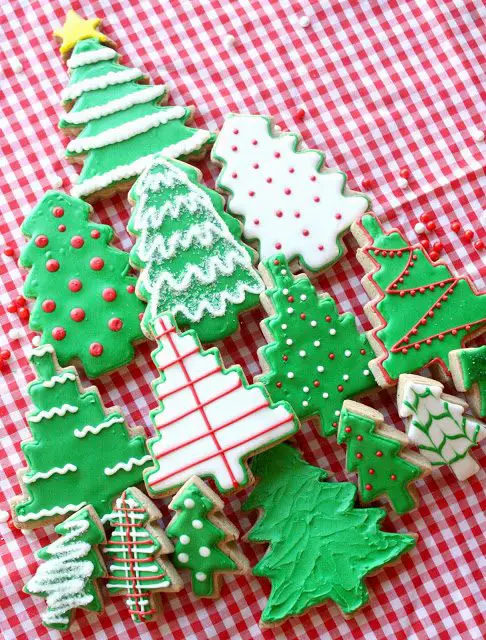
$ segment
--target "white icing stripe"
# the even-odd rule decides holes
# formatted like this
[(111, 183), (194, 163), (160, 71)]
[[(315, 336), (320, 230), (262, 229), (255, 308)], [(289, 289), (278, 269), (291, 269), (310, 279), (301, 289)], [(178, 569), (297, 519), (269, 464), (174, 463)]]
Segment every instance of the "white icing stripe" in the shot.
[(120, 72), (111, 71), (104, 75), (93, 78), (86, 79), (65, 88), (61, 93), (61, 97), (62, 101), (69, 101), (78, 98), (82, 93), (95, 90), (104, 89), (109, 86), (126, 83), (144, 77), (143, 72), (137, 69), (128, 69)]
[(110, 60), (114, 58), (118, 55), (117, 52), (112, 49), (104, 46), (102, 49), (91, 51), (82, 52), (71, 56), (67, 63), (68, 68), (72, 69), (102, 61)]
[(34, 349), (33, 350), (31, 355), (34, 356), (41, 357), (41, 356), (46, 354), (47, 353), (54, 353), (54, 349), (53, 349), (52, 345), (48, 344), (41, 346)]
[(42, 383), (42, 386), (49, 388), (53, 388), (56, 383), (64, 384), (68, 380), (75, 381), (76, 377), (74, 373), (67, 372), (60, 375), (56, 375)]
[(95, 120), (132, 107), (139, 104), (144, 104), (163, 96), (166, 91), (166, 87), (162, 85), (148, 87), (139, 91), (111, 101), (106, 104), (85, 109), (77, 113), (69, 112), (62, 118), (64, 122), (75, 125), (84, 124), (90, 121)]
[(46, 479), (56, 474), (63, 475), (69, 472), (73, 472), (77, 471), (77, 467), (72, 464), (68, 463), (61, 468), (55, 467), (46, 472), (38, 472), (31, 476), (25, 474), (23, 478), (24, 483), (28, 484), (33, 483), (40, 479)]
[(96, 435), (102, 430), (111, 426), (117, 423), (125, 423), (125, 418), (117, 416), (113, 416), (113, 417), (104, 422), (102, 422), (96, 426), (87, 425), (81, 429), (75, 429), (74, 432), (75, 437), (79, 438), (83, 438), (90, 433)]
[(107, 130), (95, 136), (81, 137), (71, 141), (67, 146), (67, 151), (73, 153), (82, 153), (94, 149), (100, 148), (125, 141), (141, 134), (145, 133), (151, 129), (164, 124), (172, 120), (181, 118), (185, 115), (186, 111), (185, 107), (176, 106), (167, 108), (157, 113), (148, 115), (135, 120)]
[[(105, 514), (101, 519), (103, 523), (104, 523), (110, 520), (117, 519), (118, 519), (120, 514), (117, 512), (110, 512), (112, 513)], [(140, 519), (141, 520), (145, 517), (143, 513), (134, 513), (132, 517), (136, 519)]]
[[(122, 165), (112, 170), (100, 175), (84, 181), (80, 184), (73, 187), (70, 194), (74, 197), (84, 197), (99, 191), (113, 184), (130, 179), (140, 174), (146, 167), (156, 154), (149, 154), (127, 165)], [(188, 155), (195, 151), (197, 151), (209, 140), (211, 135), (208, 131), (200, 130), (191, 137), (169, 146), (164, 149), (159, 153), (165, 157), (174, 158)]]
[(34, 415), (27, 415), (28, 421), (36, 423), (41, 421), (43, 419), (50, 419), (55, 415), (61, 417), (68, 413), (75, 413), (78, 411), (78, 407), (68, 404), (64, 404), (60, 407), (54, 407), (49, 410), (41, 411)]
[[(141, 572), (152, 573), (156, 573), (161, 569), (155, 565), (143, 567), (145, 566), (141, 565), (137, 569)], [(126, 561), (125, 560), (121, 561), (118, 561), (118, 564), (112, 564), (109, 568), (111, 572), (117, 571), (123, 571), (126, 566)], [(146, 551), (144, 548), (144, 552)]]
[(128, 460), (128, 462), (121, 462), (112, 467), (113, 468), (107, 467), (104, 470), (105, 475), (111, 476), (121, 469), (128, 472), (135, 466), (140, 466), (144, 464), (152, 459), (150, 455), (147, 455), (139, 459), (133, 457)]
[(63, 507), (56, 506), (50, 509), (41, 509), (39, 512), (26, 514), (25, 516), (19, 515), (17, 518), (19, 522), (25, 522), (31, 520), (36, 520), (40, 518), (45, 518), (60, 515), (64, 515), (69, 512), (74, 512), (87, 505), (86, 500), (78, 504), (69, 504)]

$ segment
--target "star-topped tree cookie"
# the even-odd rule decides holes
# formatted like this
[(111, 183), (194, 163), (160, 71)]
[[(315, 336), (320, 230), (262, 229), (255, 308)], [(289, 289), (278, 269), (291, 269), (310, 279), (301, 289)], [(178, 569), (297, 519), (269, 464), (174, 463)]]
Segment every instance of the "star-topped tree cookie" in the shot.
[(60, 28), (54, 31), (54, 36), (60, 43), (60, 47), (59, 51), (64, 58), (67, 58), (78, 41), (92, 38), (96, 39), (101, 43), (112, 44), (110, 40), (96, 28), (101, 24), (101, 19), (97, 18), (89, 19), (84, 19), (73, 10), (69, 10), (66, 15), (66, 19), (64, 25)]

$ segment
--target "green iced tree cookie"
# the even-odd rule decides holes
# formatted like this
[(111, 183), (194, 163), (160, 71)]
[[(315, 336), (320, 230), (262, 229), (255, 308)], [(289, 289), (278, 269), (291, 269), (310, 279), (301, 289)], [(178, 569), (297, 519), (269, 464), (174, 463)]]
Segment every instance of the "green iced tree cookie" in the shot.
[(463, 349), (452, 351), (449, 355), (452, 373), (455, 385), (458, 390), (465, 392), (469, 403), (475, 414), (481, 417), (486, 417), (486, 344), (480, 347)]

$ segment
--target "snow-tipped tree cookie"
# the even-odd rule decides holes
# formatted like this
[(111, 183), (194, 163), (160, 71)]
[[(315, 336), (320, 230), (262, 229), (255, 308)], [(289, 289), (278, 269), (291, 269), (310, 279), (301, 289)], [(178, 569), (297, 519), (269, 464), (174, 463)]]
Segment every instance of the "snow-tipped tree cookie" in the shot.
[[(58, 124), (64, 132), (77, 137), (67, 144), (66, 157), (73, 162), (84, 163), (79, 180), (72, 190), (74, 196), (92, 200), (127, 189), (144, 169), (154, 154), (161, 152), (167, 157), (184, 158), (201, 157), (214, 140), (214, 134), (186, 126), (192, 118), (192, 109), (184, 106), (161, 106), (169, 100), (167, 86), (147, 84), (149, 78), (143, 71), (119, 64), (119, 57), (112, 43), (106, 43), (97, 35), (81, 30), (70, 38), (70, 49), (65, 54), (72, 52), (67, 63), (70, 76), (68, 85), (61, 93), (62, 104), (66, 112)], [(64, 40), (66, 26), (71, 18), (69, 14), (64, 28), (55, 33)]]
[(354, 508), (357, 487), (350, 483), (325, 482), (327, 472), (306, 463), (295, 449), (284, 444), (253, 458), (252, 467), (257, 483), (244, 506), (244, 510), (259, 509), (260, 517), (248, 535), (248, 540), (257, 543), (269, 543), (269, 549), (253, 569), (255, 576), (266, 577), (271, 581), (272, 589), (260, 623), (263, 627), (281, 624), (288, 618), (302, 614), (312, 607), (319, 605), (330, 599), (334, 601), (345, 615), (351, 615), (368, 603), (369, 597), (365, 582), (366, 576), (395, 561), (404, 553), (415, 546), (415, 538), (410, 535), (383, 532), (379, 527), (387, 512), (378, 508)]
[(176, 512), (165, 532), (175, 542), (174, 563), (177, 568), (190, 570), (194, 595), (201, 597), (218, 598), (220, 593), (222, 574), (238, 574), (247, 572), (250, 567), (237, 542), (239, 535), (238, 529), (223, 515), (224, 503), (218, 495), (214, 492), (198, 477), (193, 476), (183, 486), (174, 497), (168, 507)]
[(108, 566), (108, 576), (106, 586), (111, 594), (125, 594), (127, 607), (134, 622), (150, 622), (162, 608), (158, 593), (179, 591), (183, 586), (180, 578), (172, 564), (164, 557), (173, 551), (173, 546), (163, 530), (156, 522), (163, 516), (155, 504), (136, 488), (130, 487), (116, 500), (114, 509), (109, 515), (108, 521), (113, 530), (111, 537), (104, 549), (105, 554), (109, 557)]
[(465, 402), (456, 397), (443, 393), (444, 386), (436, 380), (408, 374), (400, 376), (398, 387), (397, 402), (400, 416), (407, 419), (407, 433), (410, 441), (417, 445), (421, 454), (434, 466), (448, 465), (460, 481), (468, 479), (479, 470), (479, 466), (470, 453), (470, 449), (486, 437), (486, 425), (464, 413), (467, 406)]
[(342, 404), (345, 399), (362, 394), (377, 386), (367, 365), (373, 354), (365, 335), (358, 332), (355, 317), (350, 313), (339, 315), (334, 299), (327, 294), (318, 295), (315, 288), (306, 275), (293, 276), (283, 255), (279, 253), (259, 266), (268, 288), (261, 300), (269, 316), (260, 325), (268, 343), (260, 349), (258, 353), (264, 373), (255, 379), (265, 385), (272, 399), (288, 401), (301, 421), (314, 416), (319, 416), (322, 433), (327, 436), (335, 434)]
[(22, 251), (19, 264), (30, 269), (23, 289), (26, 297), (36, 299), (30, 318), (30, 328), (42, 332), (41, 344), (52, 344), (55, 348), (61, 365), (66, 365), (74, 359), (80, 360), (89, 378), (96, 377), (127, 364), (134, 356), (133, 343), (143, 339), (139, 318), (146, 305), (135, 296), (136, 278), (129, 275), (129, 255), (110, 245), (114, 235), (112, 227), (90, 222), (91, 207), (83, 201), (60, 192), (48, 191), (22, 224), (22, 231), (30, 240)]
[(26, 415), (33, 438), (20, 444), (28, 466), (18, 472), (24, 495), (15, 497), (11, 502), (13, 522), (18, 528), (29, 529), (60, 521), (72, 512), (91, 504), (101, 518), (110, 512), (113, 499), (128, 486), (142, 482), (142, 470), (152, 461), (147, 451), (142, 427), (129, 428), (118, 406), (106, 411), (96, 387), (82, 388), (75, 367), (59, 368), (52, 345), (45, 345), (34, 350), (29, 358), (38, 376), (27, 389), (35, 408)]
[(199, 183), (200, 172), (187, 164), (167, 160), (159, 155), (151, 163), (130, 191), (129, 198), (134, 205), (128, 229), (136, 238), (136, 243), (130, 254), (131, 264), (142, 271), (137, 286), (137, 294), (148, 303), (142, 324), (147, 334), (150, 322), (162, 312), (171, 312), (180, 326), (194, 329), (202, 342), (212, 342), (228, 336), (238, 329), (238, 314), (259, 304), (258, 296), (264, 289), (263, 283), (252, 265), (253, 250), (242, 245), (240, 239), (240, 223), (224, 212), (223, 197)]
[(244, 237), (258, 244), (261, 261), (265, 261), (277, 252), (282, 252), (289, 262), (297, 258), (302, 266), (313, 273), (329, 267), (345, 253), (341, 237), (357, 217), (368, 209), (369, 201), (365, 195), (350, 192), (346, 186), (346, 174), (324, 167), (324, 156), (320, 151), (300, 149), (300, 136), (292, 133), (275, 133), (271, 119), (262, 116), (229, 114), (213, 146), (212, 159), (223, 166), (217, 182), (218, 188), (229, 194), (228, 211), (244, 220)]
[(475, 415), (482, 417), (486, 417), (486, 345), (475, 348), (469, 348), (451, 351), (449, 357), (450, 368), (456, 389), (465, 392), (468, 402)]
[(411, 451), (408, 447), (408, 439), (404, 433), (384, 423), (384, 416), (374, 409), (353, 401), (348, 400), (343, 403), (336, 441), (347, 446), (346, 467), (348, 471), (355, 471), (358, 475), (358, 487), (360, 500), (364, 505), (385, 495), (398, 514), (404, 514), (414, 509), (418, 504), (418, 493), (413, 483), (430, 473), (431, 468), (425, 458)]
[(24, 591), (28, 594), (46, 598), (47, 608), (41, 615), (43, 623), (47, 628), (62, 630), (67, 630), (72, 622), (77, 608), (99, 613), (104, 609), (99, 579), (106, 575), (106, 569), (98, 547), (106, 541), (104, 530), (101, 522), (92, 507), (87, 506), (72, 515), (62, 523), (56, 526), (55, 531), (60, 537), (38, 552), (37, 557), (45, 562), (40, 564), (35, 575), (25, 584)]
[(245, 462), (246, 458), (275, 445), (294, 434), (300, 426), (286, 402), (272, 403), (263, 386), (259, 384), (249, 385), (240, 366), (224, 367), (219, 350), (215, 348), (203, 350), (195, 332), (179, 333), (173, 317), (167, 313), (156, 319), (151, 329), (159, 345), (151, 356), (161, 375), (152, 385), (153, 391), (161, 406), (150, 413), (157, 435), (147, 442), (155, 465), (144, 472), (145, 485), (151, 496), (161, 496), (176, 492), (191, 476), (212, 477), (221, 493), (238, 490), (250, 483), (252, 479)]
[(420, 243), (410, 244), (396, 229), (386, 232), (373, 214), (367, 214), (351, 226), (351, 230), (361, 247), (356, 254), (367, 273), (362, 281), (363, 285), (371, 300), (364, 308), (374, 328), (367, 336), (377, 357), (369, 364), (379, 384), (385, 387), (396, 384), (400, 374), (414, 372), (430, 365), (437, 365), (443, 373), (448, 374), (448, 356), (450, 351), (461, 347), (465, 341), (486, 330), (486, 294), (476, 291), (468, 276), (458, 276), (445, 263), (432, 261)]

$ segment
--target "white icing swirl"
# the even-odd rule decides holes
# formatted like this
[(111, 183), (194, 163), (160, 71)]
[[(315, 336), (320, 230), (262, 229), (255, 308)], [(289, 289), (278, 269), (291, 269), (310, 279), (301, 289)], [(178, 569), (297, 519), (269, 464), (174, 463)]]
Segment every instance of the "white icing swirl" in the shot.
[(63, 515), (69, 512), (74, 512), (87, 505), (87, 501), (83, 501), (78, 504), (69, 504), (63, 507), (57, 506), (50, 509), (42, 509), (38, 512), (34, 513), (29, 513), (25, 515), (18, 515), (17, 518), (19, 522), (25, 522), (31, 520), (36, 520), (42, 518), (47, 518), (52, 516)]
[(105, 475), (110, 476), (114, 474), (121, 469), (128, 472), (135, 466), (140, 466), (153, 459), (149, 454), (139, 459), (132, 457), (126, 462), (121, 462), (117, 464), (113, 467), (106, 467), (104, 470)]
[(66, 372), (59, 375), (56, 375), (47, 380), (42, 383), (43, 387), (50, 388), (54, 387), (56, 383), (64, 384), (67, 380), (75, 381), (76, 377), (74, 373)]
[(113, 416), (106, 421), (102, 422), (96, 426), (87, 425), (81, 429), (75, 429), (74, 432), (75, 437), (79, 438), (83, 438), (90, 433), (96, 435), (104, 429), (109, 427), (117, 423), (124, 423), (124, 418), (119, 416)]
[(112, 49), (104, 46), (102, 49), (78, 53), (71, 56), (67, 63), (68, 68), (73, 69), (102, 61), (110, 60), (114, 58), (118, 55), (117, 52)]
[(60, 407), (54, 407), (49, 410), (41, 411), (34, 415), (28, 414), (27, 417), (28, 421), (35, 423), (39, 422), (43, 419), (50, 419), (55, 415), (61, 417), (68, 413), (75, 413), (78, 411), (78, 407), (68, 404), (64, 404)]
[(28, 475), (24, 475), (23, 480), (25, 484), (33, 483), (40, 479), (46, 479), (52, 476), (57, 474), (64, 475), (69, 472), (73, 472), (77, 471), (77, 467), (72, 464), (68, 463), (61, 468), (55, 467), (51, 469), (46, 472), (38, 472), (30, 476)]

